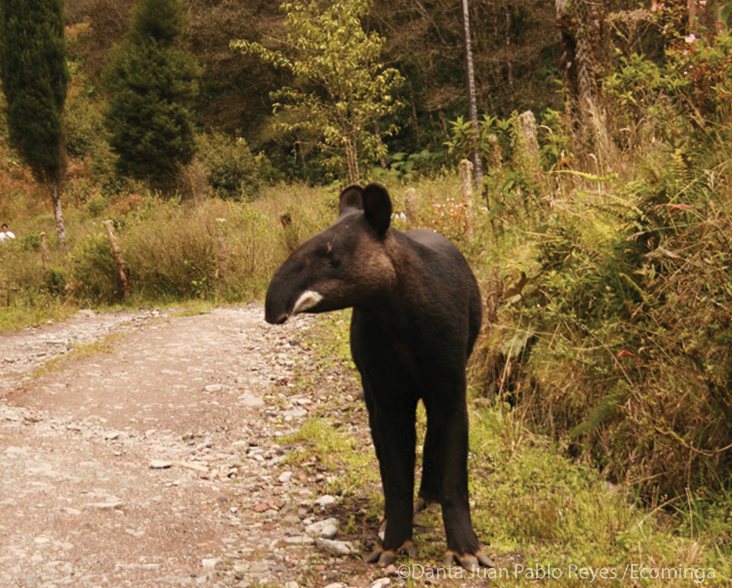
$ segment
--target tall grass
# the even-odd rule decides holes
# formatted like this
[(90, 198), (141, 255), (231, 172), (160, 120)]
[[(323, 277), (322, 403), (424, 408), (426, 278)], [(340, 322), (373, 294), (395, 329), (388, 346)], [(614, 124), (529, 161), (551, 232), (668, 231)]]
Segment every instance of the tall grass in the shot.
[[(161, 199), (151, 196), (100, 203), (97, 197), (78, 207), (71, 207), (67, 215), (67, 228), (72, 246), (69, 255), (62, 255), (56, 246), (51, 219), (46, 214), (34, 215), (14, 227), (19, 238), (0, 247), (0, 281), (5, 293), (4, 313), (11, 313), (24, 299), (37, 301), (39, 296), (80, 306), (107, 306), (125, 303), (140, 304), (166, 304), (197, 299), (224, 302), (238, 302), (261, 297), (271, 275), (292, 249), (311, 234), (327, 226), (336, 215), (334, 201), (322, 198), (322, 191), (296, 186), (269, 187), (262, 198), (254, 203), (225, 201), (214, 198), (195, 203)], [(129, 269), (133, 300), (125, 302), (119, 273), (102, 221), (112, 218), (121, 254)], [(47, 232), (49, 259), (46, 269), (41, 262), (40, 230)]]

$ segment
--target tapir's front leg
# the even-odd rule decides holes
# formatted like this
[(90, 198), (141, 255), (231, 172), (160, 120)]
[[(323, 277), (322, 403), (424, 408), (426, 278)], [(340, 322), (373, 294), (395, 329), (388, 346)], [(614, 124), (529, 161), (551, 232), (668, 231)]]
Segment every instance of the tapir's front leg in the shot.
[(404, 390), (394, 390), (388, 394), (380, 389), (378, 398), (371, 398), (366, 402), (370, 410), (370, 420), (374, 442), (378, 449), (378, 456), (385, 499), (385, 518), (387, 522), (382, 546), (368, 557), (366, 561), (387, 565), (393, 562), (399, 553), (405, 552), (413, 557), (417, 554), (412, 543), (412, 526), (416, 431), (415, 433), (416, 402), (406, 398)]

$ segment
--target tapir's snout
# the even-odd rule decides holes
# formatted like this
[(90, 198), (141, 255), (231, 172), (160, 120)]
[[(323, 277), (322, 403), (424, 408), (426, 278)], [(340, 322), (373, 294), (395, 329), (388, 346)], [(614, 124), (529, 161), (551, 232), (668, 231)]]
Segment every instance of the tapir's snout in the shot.
[(285, 323), (289, 319), (289, 314), (285, 313), (271, 314), (265, 310), (265, 319), (267, 323), (276, 325), (280, 325)]
[(282, 324), (287, 321), (292, 312), (291, 293), (284, 282), (281, 277), (281, 272), (277, 272), (267, 290), (265, 301), (265, 319), (267, 323), (274, 324)]
[(323, 299), (323, 296), (314, 290), (306, 290), (298, 295), (294, 303), (290, 303), (291, 297), (286, 292), (277, 290), (270, 285), (265, 302), (265, 320), (271, 324), (282, 324), (286, 322), (291, 315), (314, 310)]
[(294, 252), (275, 273), (268, 287), (265, 300), (265, 320), (271, 324), (284, 324), (290, 316), (305, 312), (319, 312), (319, 304), (324, 300), (324, 296), (315, 289), (321, 289), (316, 285), (322, 275), (322, 268), (329, 265), (311, 261), (314, 256), (313, 251), (318, 248), (319, 243), (322, 239), (321, 234), (311, 239)]

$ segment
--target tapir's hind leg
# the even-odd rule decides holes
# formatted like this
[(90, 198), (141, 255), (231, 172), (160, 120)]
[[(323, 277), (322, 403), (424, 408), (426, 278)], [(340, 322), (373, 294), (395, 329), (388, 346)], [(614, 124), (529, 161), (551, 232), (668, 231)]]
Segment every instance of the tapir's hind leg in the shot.
[(472, 571), (481, 565), (493, 568), (493, 563), (483, 552), (472, 526), (468, 490), (468, 451), (469, 427), (467, 409), (464, 399), (464, 388), (448, 392), (444, 390), (426, 400), (428, 419), (427, 428), (431, 439), (429, 448), (433, 450), (431, 459), (433, 463), (435, 477), (439, 480), (440, 498), (448, 548), (445, 560), (446, 566), (456, 560), (465, 568)]
[(422, 476), (418, 496), (414, 506), (414, 511), (417, 512), (439, 504), (440, 500), (440, 480), (437, 474), (437, 466), (435, 462), (437, 451), (435, 444), (436, 437), (434, 429), (428, 428), (426, 432), (423, 451), (422, 468)]

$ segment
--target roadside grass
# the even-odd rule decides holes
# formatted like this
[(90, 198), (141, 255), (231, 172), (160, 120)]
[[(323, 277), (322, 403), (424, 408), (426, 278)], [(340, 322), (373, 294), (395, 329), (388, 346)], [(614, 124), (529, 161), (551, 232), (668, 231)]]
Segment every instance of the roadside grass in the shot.
[[(475, 530), (498, 566), (493, 572), (513, 586), (535, 586), (537, 581), (546, 580), (559, 587), (597, 586), (601, 588), (619, 586), (728, 586), (732, 580), (732, 542), (729, 537), (732, 519), (732, 495), (690, 496), (688, 501), (676, 500), (655, 508), (648, 508), (628, 485), (610, 485), (594, 467), (568, 458), (566, 443), (530, 431), (521, 419), (520, 412), (501, 402), (487, 408), (484, 401), (471, 402), (470, 487)], [(297, 445), (293, 462), (305, 466), (317, 465), (326, 477), (325, 491), (343, 496), (338, 513), (348, 521), (344, 531), (363, 546), (364, 552), (371, 548), (383, 507), (378, 467), (368, 432), (368, 418), (362, 401), (351, 398), (358, 384), (355, 368), (342, 369), (350, 364), (345, 312), (321, 316), (306, 336), (308, 345), (315, 350), (317, 379), (321, 394), (337, 406), (332, 410), (326, 408), (283, 442)], [(412, 564), (440, 569), (445, 547), (440, 512), (422, 512), (415, 517), (415, 541), (420, 556)], [(343, 387), (351, 391), (350, 403), (355, 404), (347, 421), (340, 419)], [(451, 585), (468, 577), (456, 569), (453, 576), (441, 578), (439, 585)], [(435, 583), (426, 576), (408, 581), (409, 587)], [(425, 426), (424, 410), (419, 411), (420, 444)], [(418, 472), (421, 451), (417, 448)]]
[(370, 437), (363, 427), (367, 422), (367, 414), (362, 400), (356, 397), (360, 390), (358, 375), (351, 361), (348, 334), (350, 309), (320, 315), (304, 334), (305, 345), (312, 351), (313, 363), (306, 366), (298, 366), (296, 379), (293, 383), (293, 391), (315, 390), (320, 401), (318, 410), (296, 433), (282, 438), (279, 442), (296, 446), (288, 458), (288, 462), (318, 471), (339, 472), (337, 476), (327, 474), (323, 491), (344, 496), (353, 495), (358, 487), (380, 485), (378, 473), (372, 470), (372, 450)]
[(55, 371), (66, 369), (72, 362), (85, 360), (103, 355), (112, 353), (116, 344), (121, 340), (125, 338), (126, 334), (113, 333), (97, 341), (87, 344), (82, 344), (74, 346), (67, 354), (52, 359), (39, 368), (30, 373), (30, 378), (39, 378)]
[(215, 308), (217, 306), (206, 301), (194, 301), (189, 305), (187, 305), (179, 310), (171, 312), (169, 316), (173, 318), (189, 317), (210, 314)]
[(0, 332), (15, 331), (28, 327), (36, 326), (50, 322), (62, 322), (75, 314), (81, 308), (71, 300), (61, 300), (56, 297), (43, 292), (22, 293), (10, 292), (5, 305), (0, 306)]
[[(161, 199), (153, 195), (134, 194), (69, 203), (65, 212), (69, 251), (66, 255), (57, 246), (52, 215), (27, 207), (27, 216), (20, 216), (12, 223), (17, 238), (0, 246), (0, 331), (13, 330), (66, 318), (81, 308), (188, 306), (202, 303), (211, 305), (239, 303), (263, 298), (271, 274), (296, 246), (331, 223), (337, 217), (337, 193), (333, 190), (281, 184), (265, 188), (260, 198), (253, 202), (230, 202), (213, 198), (198, 202)], [(128, 268), (132, 294), (125, 298), (114, 256), (102, 221), (112, 219), (117, 243)], [(46, 235), (46, 264), (43, 260), (42, 232)]]

